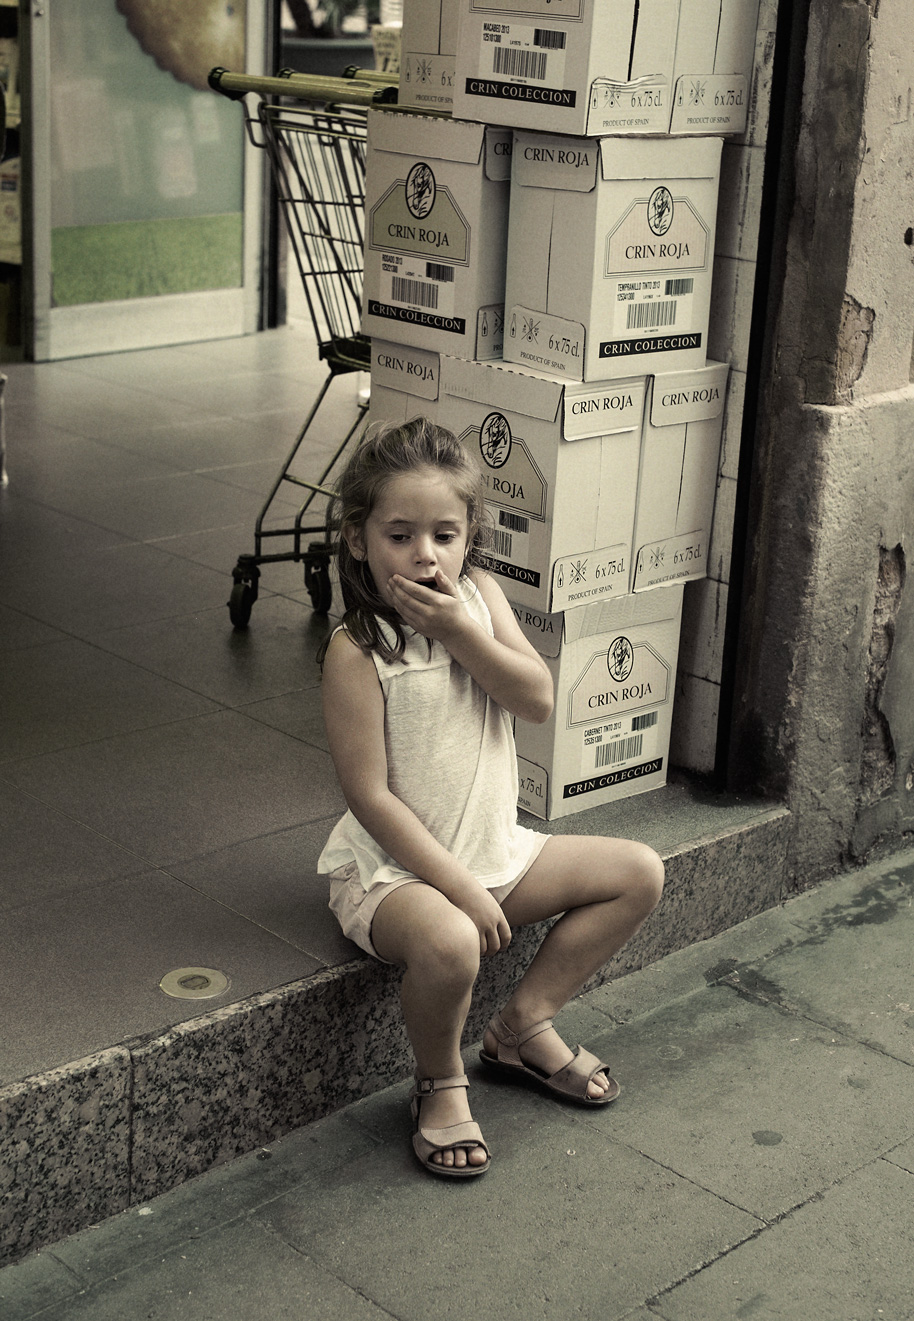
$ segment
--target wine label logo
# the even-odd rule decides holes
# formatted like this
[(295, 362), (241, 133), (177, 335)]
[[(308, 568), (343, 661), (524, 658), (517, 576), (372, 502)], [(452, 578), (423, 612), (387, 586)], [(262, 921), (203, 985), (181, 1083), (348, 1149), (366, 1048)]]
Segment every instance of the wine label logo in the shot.
[(620, 683), (625, 681), (631, 673), (634, 661), (634, 652), (631, 642), (624, 636), (619, 636), (612, 643), (607, 653), (607, 667), (611, 676), (615, 682)]
[(415, 218), (422, 219), (429, 215), (434, 206), (436, 197), (436, 180), (431, 168), (427, 163), (419, 162), (412, 167), (407, 176), (405, 188), (405, 196), (408, 209)]
[(658, 186), (651, 195), (648, 204), (648, 223), (651, 230), (656, 236), (662, 236), (666, 234), (672, 224), (674, 212), (674, 205), (671, 193), (665, 186)]
[(491, 413), (485, 419), (480, 428), (479, 448), (483, 459), (490, 468), (502, 468), (510, 456), (512, 445), (512, 436), (509, 424), (504, 416), (499, 413)]

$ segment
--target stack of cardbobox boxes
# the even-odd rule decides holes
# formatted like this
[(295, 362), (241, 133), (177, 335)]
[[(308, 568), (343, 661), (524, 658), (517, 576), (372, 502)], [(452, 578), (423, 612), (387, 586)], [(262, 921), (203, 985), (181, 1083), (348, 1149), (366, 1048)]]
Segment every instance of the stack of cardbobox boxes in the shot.
[(363, 328), (372, 336), (371, 418), (397, 422), (424, 413), (456, 432), (480, 459), (494, 528), (493, 564), (522, 627), (551, 666), (556, 686), (555, 713), (544, 726), (516, 723), (522, 807), (550, 820), (666, 783), (684, 582), (706, 576), (728, 367), (706, 359), (722, 138), (745, 127), (759, 0), (404, 0), (400, 74), (400, 110), (370, 112)]

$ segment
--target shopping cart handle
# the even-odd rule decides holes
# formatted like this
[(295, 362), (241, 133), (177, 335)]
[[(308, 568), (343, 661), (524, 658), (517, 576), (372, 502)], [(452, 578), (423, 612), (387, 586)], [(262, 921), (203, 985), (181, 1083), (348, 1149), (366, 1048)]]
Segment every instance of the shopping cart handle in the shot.
[(210, 88), (232, 100), (241, 101), (247, 93), (247, 89), (240, 89), (229, 86), (223, 79), (235, 77), (227, 69), (217, 66), (212, 69), (207, 77)]
[(398, 88), (399, 75), (393, 75), (388, 72), (364, 69), (356, 65), (347, 65), (342, 72), (342, 78), (371, 83), (383, 88), (391, 87)]
[(279, 69), (276, 78), (285, 80), (287, 85), (286, 94), (305, 99), (366, 105), (396, 104), (398, 97), (398, 79), (372, 71), (359, 70), (354, 66), (348, 66), (341, 76), (327, 76), (302, 74), (290, 68)]
[(221, 67), (211, 69), (208, 79), (210, 88), (233, 100), (242, 100), (248, 93), (297, 99), (322, 103), (338, 103), (351, 105), (396, 104), (398, 89), (396, 84), (381, 85), (374, 79), (368, 80), (300, 74), (284, 69), (275, 77), (248, 75), (231, 72)]

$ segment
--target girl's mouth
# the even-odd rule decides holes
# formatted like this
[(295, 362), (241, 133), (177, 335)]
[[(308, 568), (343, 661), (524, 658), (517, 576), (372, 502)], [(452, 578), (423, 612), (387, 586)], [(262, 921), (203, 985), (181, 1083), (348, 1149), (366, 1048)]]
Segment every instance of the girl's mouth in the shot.
[(418, 584), (436, 591), (438, 590), (436, 579), (421, 579), (417, 580)]

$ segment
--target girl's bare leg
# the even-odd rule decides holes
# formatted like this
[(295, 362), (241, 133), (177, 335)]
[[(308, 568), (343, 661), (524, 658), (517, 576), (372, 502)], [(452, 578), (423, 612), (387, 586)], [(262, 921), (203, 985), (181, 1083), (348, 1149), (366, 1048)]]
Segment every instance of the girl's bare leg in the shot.
[[(480, 963), (479, 934), (473, 922), (433, 887), (417, 881), (394, 890), (379, 906), (372, 924), (372, 942), (382, 958), (405, 968), (401, 988), (401, 1001), (405, 1024), (421, 1078), (446, 1078), (466, 1072), (460, 1051), (461, 1037)], [(421, 1121), (424, 1128), (448, 1127), (472, 1118), (465, 1089), (453, 1087), (421, 1099)], [(437, 1153), (432, 1159), (447, 1166), (483, 1165), (487, 1158), (482, 1148)]]
[[(552, 1016), (630, 939), (659, 901), (663, 883), (663, 862), (651, 848), (632, 841), (593, 837), (556, 836), (550, 839), (526, 875), (501, 906), (510, 925), (526, 925), (563, 912), (544, 940), (530, 966), (500, 1014), (509, 1028), (516, 1033)], [(553, 1029), (534, 1037), (522, 1047), (522, 1059), (550, 1075), (573, 1059), (573, 1053)], [(598, 1074), (588, 1087), (588, 1094), (597, 1099), (608, 1086), (604, 1074)], [(483, 1040), (486, 1053), (496, 1054), (496, 1042), (488, 1029)]]

